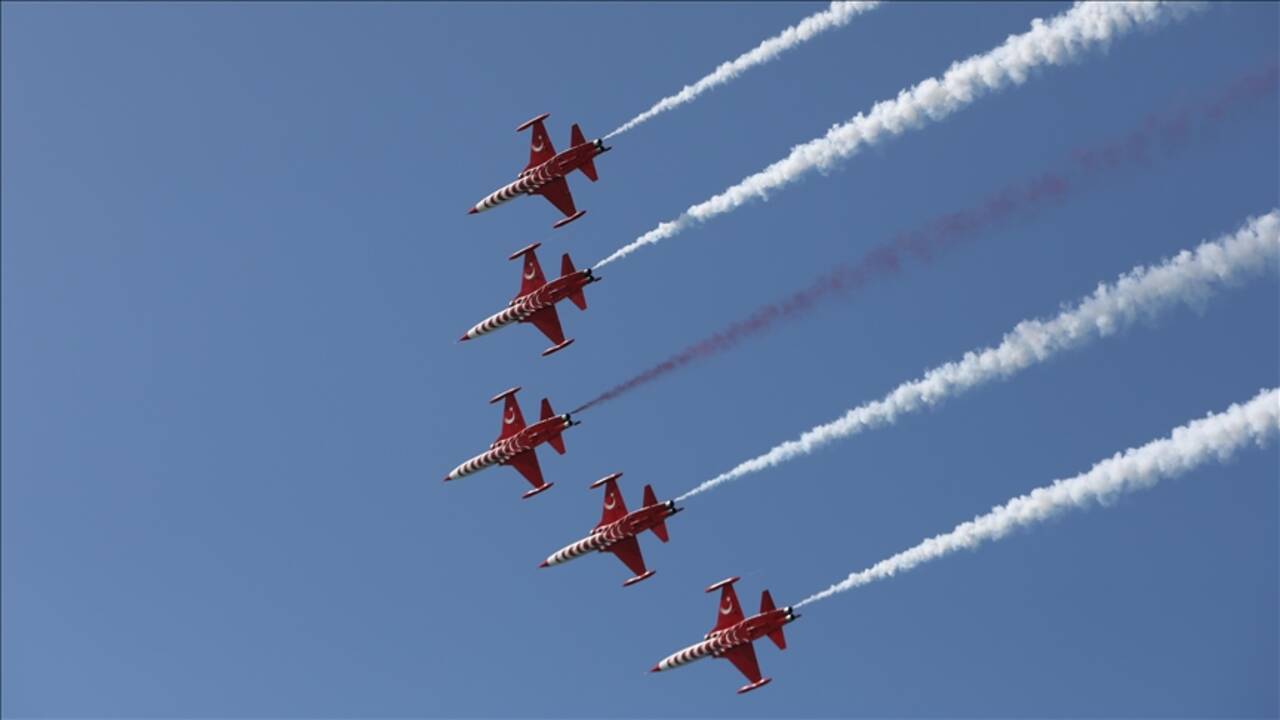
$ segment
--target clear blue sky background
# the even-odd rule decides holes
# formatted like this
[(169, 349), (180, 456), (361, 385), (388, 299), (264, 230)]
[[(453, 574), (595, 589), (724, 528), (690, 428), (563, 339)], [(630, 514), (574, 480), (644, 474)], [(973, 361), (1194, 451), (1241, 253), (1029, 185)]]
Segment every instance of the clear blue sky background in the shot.
[(574, 347), (544, 360), (542, 337), (523, 326), (459, 346), (457, 335), (504, 304), (519, 286), (508, 252), (540, 240), (548, 267), (566, 249), (584, 265), (895, 92), (1066, 8), (1067, 4), (891, 4), (617, 140), (595, 183), (571, 180), (584, 220), (554, 232), (555, 209), (536, 197), (475, 217), (463, 211), (523, 167), (528, 146), (514, 125), (544, 111), (560, 145), (576, 120), (594, 138), (820, 6), (815, 4), (3, 4), (3, 714), (8, 716), (1135, 716), (1277, 715), (1277, 448), (1249, 449), (1233, 460), (814, 606), (789, 630), (790, 650), (757, 646), (770, 688), (738, 698), (739, 675), (719, 660), (656, 676), (645, 673), (658, 658), (700, 638), (714, 619), (704, 585), (735, 573), (752, 604), (763, 587), (787, 603), (1021, 493), (1278, 383), (1277, 273), (1262, 278), (879, 431), (694, 499), (671, 523), (671, 544), (641, 541), (655, 578), (624, 591), (625, 568), (607, 556), (540, 571), (537, 562), (596, 522), (600, 499), (586, 484), (619, 469), (631, 504), (648, 481), (666, 498), (969, 349), (994, 342), (1020, 319), (1047, 314), (1123, 271), (1232, 230), (1279, 199), (1276, 95), (1249, 104), (1178, 153), (1110, 175), (1060, 204), (984, 234), (972, 244), (582, 416), (563, 457), (540, 453), (553, 490), (526, 503), (517, 473), (501, 467), (446, 486), (439, 478), (490, 442), (500, 423), (490, 395), (518, 383), (529, 415), (544, 394), (565, 410), (875, 244), (1140, 126), (1146, 114), (1205, 98), (1278, 57), (1276, 4), (1231, 4), (1116, 44), (864, 153), (842, 166), (607, 268), (586, 312), (560, 311)]

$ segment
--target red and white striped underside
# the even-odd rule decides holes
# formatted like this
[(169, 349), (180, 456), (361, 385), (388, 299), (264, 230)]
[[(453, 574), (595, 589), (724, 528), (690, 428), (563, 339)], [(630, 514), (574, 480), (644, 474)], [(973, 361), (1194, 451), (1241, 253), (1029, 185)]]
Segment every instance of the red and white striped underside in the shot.
[(504, 203), (522, 194), (530, 194), (555, 178), (546, 163), (545, 164), (534, 171), (501, 188), (483, 199), (475, 206), (476, 212), (482, 212)]
[(594, 551), (604, 551), (617, 542), (625, 538), (626, 534), (620, 520), (598, 529), (591, 536), (565, 547), (547, 558), (546, 562), (548, 566), (560, 564)]
[(718, 656), (740, 644), (741, 640), (727, 633), (720, 633), (708, 639), (679, 651), (665, 658), (656, 665), (659, 671), (671, 669), (710, 656)]
[(459, 478), (471, 474), (490, 466), (504, 463), (519, 454), (532, 449), (516, 437), (501, 443), (496, 447), (461, 464), (450, 473), (448, 477)]
[(546, 307), (554, 305), (554, 303), (546, 299), (545, 294), (540, 289), (519, 301), (515, 304), (495, 314), (476, 325), (468, 331), (466, 337), (471, 338), (478, 337), (510, 324), (523, 321)]

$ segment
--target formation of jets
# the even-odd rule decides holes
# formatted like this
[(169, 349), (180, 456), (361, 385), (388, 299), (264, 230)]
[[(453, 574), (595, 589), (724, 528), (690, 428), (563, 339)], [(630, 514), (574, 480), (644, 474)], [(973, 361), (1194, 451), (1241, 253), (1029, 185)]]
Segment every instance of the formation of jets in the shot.
[[(737, 576), (712, 584), (706, 591), (722, 590), (715, 624), (702, 640), (661, 660), (652, 670), (659, 673), (706, 657), (726, 657), (749, 681), (737, 693), (749, 692), (770, 683), (770, 678), (762, 678), (752, 642), (766, 636), (781, 649), (787, 647), (782, 628), (799, 617), (790, 607), (776, 608), (769, 591), (763, 591), (759, 613), (746, 617), (733, 588)], [(633, 574), (621, 584), (627, 588), (656, 574), (646, 567), (638, 537), (648, 530), (664, 543), (670, 540), (665, 520), (681, 511), (673, 500), (659, 501), (651, 485), (644, 486), (641, 507), (629, 512), (618, 485), (620, 471), (593, 482), (589, 488), (604, 488), (603, 511), (600, 520), (585, 537), (554, 552), (539, 565), (544, 568), (559, 565), (592, 552), (608, 552), (616, 556)], [(586, 211), (577, 209), (565, 177), (578, 170), (594, 182), (598, 177), (593, 158), (611, 149), (601, 139), (587, 141), (578, 125), (572, 125), (569, 148), (557, 154), (544, 127), (545, 113), (518, 126), (517, 133), (531, 128), (529, 163), (515, 180), (482, 199), (469, 210), (470, 215), (483, 212), (521, 195), (541, 194), (565, 216), (552, 225), (556, 229), (582, 217)], [(459, 339), (464, 342), (512, 324), (531, 323), (553, 344), (540, 353), (546, 357), (568, 347), (574, 341), (565, 337), (555, 305), (566, 298), (583, 311), (588, 307), (583, 288), (599, 280), (590, 269), (576, 269), (568, 253), (562, 254), (560, 275), (548, 282), (535, 254), (541, 243), (534, 243), (510, 255), (509, 260), (523, 259), (521, 288), (506, 308), (477, 323)], [(528, 500), (553, 486), (545, 480), (535, 449), (547, 443), (560, 455), (566, 452), (562, 433), (577, 424), (569, 414), (556, 414), (547, 398), (542, 400), (539, 421), (527, 426), (516, 396), (521, 388), (514, 387), (491, 398), (490, 403), (504, 402), (501, 431), (488, 449), (454, 468), (444, 479), (450, 482), (495, 465), (511, 465), (533, 487), (521, 496)]]

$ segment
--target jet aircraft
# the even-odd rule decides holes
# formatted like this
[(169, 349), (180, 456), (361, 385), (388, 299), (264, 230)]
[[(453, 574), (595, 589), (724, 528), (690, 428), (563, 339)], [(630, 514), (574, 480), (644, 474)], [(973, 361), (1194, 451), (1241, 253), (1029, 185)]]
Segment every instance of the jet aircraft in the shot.
[(565, 547), (548, 557), (539, 567), (547, 567), (563, 563), (593, 551), (614, 553), (635, 575), (623, 582), (623, 586), (629, 586), (652, 576), (655, 571), (646, 569), (638, 540), (639, 533), (650, 530), (664, 543), (669, 540), (665, 520), (681, 510), (671, 501), (659, 503), (650, 484), (644, 487), (643, 507), (629, 513), (616, 481), (623, 473), (616, 473), (591, 483), (590, 488), (605, 486), (603, 512), (600, 520), (587, 537)]
[(776, 608), (768, 590), (762, 592), (760, 613), (745, 618), (733, 586), (740, 577), (732, 577), (716, 583), (705, 589), (709, 593), (717, 589), (722, 590), (716, 623), (712, 630), (705, 635), (703, 640), (665, 658), (652, 668), (651, 672), (665, 671), (707, 657), (725, 657), (750, 681), (736, 691), (740, 694), (759, 688), (770, 682), (772, 678), (762, 678), (752, 642), (767, 635), (781, 650), (787, 647), (782, 627), (799, 618), (791, 607)]
[(545, 278), (535, 253), (541, 243), (534, 243), (511, 255), (509, 259), (514, 260), (523, 256), (524, 266), (520, 291), (509, 303), (508, 307), (477, 324), (461, 337), (460, 341), (470, 340), (513, 323), (532, 323), (554, 344), (542, 352), (542, 356), (548, 356), (570, 345), (574, 340), (565, 338), (555, 306), (557, 302), (567, 298), (583, 311), (587, 306), (583, 288), (600, 279), (594, 276), (591, 269), (576, 270), (568, 253), (562, 255), (561, 276), (549, 282)]
[(595, 157), (611, 149), (605, 146), (602, 138), (588, 142), (577, 124), (572, 125), (569, 149), (557, 154), (543, 124), (549, 113), (545, 113), (520, 125), (516, 132), (532, 127), (529, 163), (515, 180), (487, 196), (469, 209), (469, 214), (476, 214), (490, 209), (521, 195), (541, 194), (566, 216), (553, 224), (553, 228), (559, 228), (583, 216), (585, 212), (576, 209), (566, 178), (572, 171), (579, 170), (593, 182), (599, 179), (593, 162)]
[(516, 386), (495, 396), (489, 403), (505, 400), (501, 431), (498, 437), (485, 452), (459, 465), (444, 478), (445, 482), (457, 479), (494, 465), (512, 465), (534, 488), (524, 493), (522, 497), (527, 499), (550, 488), (553, 484), (544, 481), (535, 451), (538, 445), (548, 443), (561, 455), (566, 451), (562, 436), (564, 430), (580, 423), (572, 420), (569, 414), (555, 415), (548, 399), (544, 398), (541, 405), (541, 416), (538, 422), (527, 427), (515, 395), (521, 388)]

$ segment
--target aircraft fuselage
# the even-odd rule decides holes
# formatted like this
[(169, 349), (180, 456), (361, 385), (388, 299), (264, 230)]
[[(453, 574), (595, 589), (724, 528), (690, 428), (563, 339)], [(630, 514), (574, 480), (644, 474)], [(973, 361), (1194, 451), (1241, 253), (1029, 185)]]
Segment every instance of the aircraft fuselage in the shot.
[(468, 340), (514, 323), (527, 322), (537, 312), (553, 305), (600, 279), (595, 277), (589, 267), (555, 279), (528, 293), (517, 297), (510, 302), (507, 308), (487, 318), (473, 327), (461, 339)]
[(717, 657), (736, 647), (753, 642), (799, 618), (790, 607), (783, 607), (748, 617), (729, 627), (709, 632), (703, 641), (687, 647), (663, 659), (652, 669), (656, 672), (671, 669), (707, 657)]
[(524, 170), (519, 173), (516, 180), (500, 188), (476, 203), (470, 211), (474, 214), (491, 209), (520, 195), (535, 194), (539, 188), (556, 179), (562, 178), (581, 167), (598, 155), (609, 150), (604, 144), (602, 138), (576, 145), (533, 167)]
[(518, 455), (532, 451), (537, 447), (561, 435), (563, 431), (576, 424), (567, 413), (548, 418), (527, 426), (515, 435), (492, 443), (489, 450), (474, 457), (458, 466), (446, 476), (445, 481), (454, 480), (492, 466), (507, 464)]
[(543, 563), (544, 567), (560, 564), (594, 551), (603, 552), (619, 542), (628, 538), (637, 536), (661, 523), (681, 510), (675, 506), (674, 500), (643, 507), (631, 512), (615, 521), (598, 527), (587, 537), (565, 547), (553, 554)]

